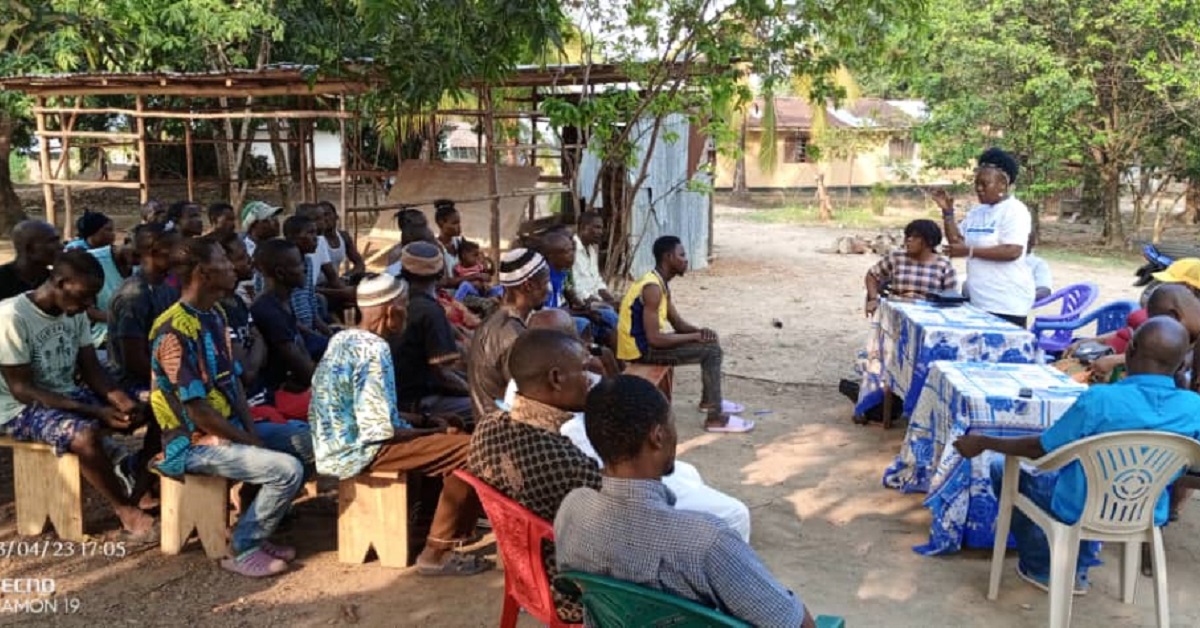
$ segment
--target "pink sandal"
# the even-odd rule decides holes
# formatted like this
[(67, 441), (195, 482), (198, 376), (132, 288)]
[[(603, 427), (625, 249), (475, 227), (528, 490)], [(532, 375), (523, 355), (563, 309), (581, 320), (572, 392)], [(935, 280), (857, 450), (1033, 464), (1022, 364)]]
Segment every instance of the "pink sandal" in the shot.
[(284, 561), (272, 556), (259, 547), (235, 557), (224, 558), (220, 563), (221, 567), (231, 572), (248, 577), (257, 578), (273, 576), (287, 571), (289, 565)]

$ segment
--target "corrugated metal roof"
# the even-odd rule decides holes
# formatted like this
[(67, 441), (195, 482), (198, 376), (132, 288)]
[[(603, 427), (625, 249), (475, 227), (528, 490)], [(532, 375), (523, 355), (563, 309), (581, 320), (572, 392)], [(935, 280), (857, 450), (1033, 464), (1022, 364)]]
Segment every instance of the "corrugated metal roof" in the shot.
[[(837, 108), (826, 106), (826, 122), (830, 127), (851, 128), (910, 128), (923, 117), (924, 105), (921, 101), (892, 101), (875, 98), (862, 98)], [(813, 113), (811, 105), (803, 99), (792, 97), (776, 97), (775, 103), (776, 128), (807, 130), (813, 127)], [(748, 128), (757, 129), (762, 128), (762, 99), (757, 99), (752, 105)]]

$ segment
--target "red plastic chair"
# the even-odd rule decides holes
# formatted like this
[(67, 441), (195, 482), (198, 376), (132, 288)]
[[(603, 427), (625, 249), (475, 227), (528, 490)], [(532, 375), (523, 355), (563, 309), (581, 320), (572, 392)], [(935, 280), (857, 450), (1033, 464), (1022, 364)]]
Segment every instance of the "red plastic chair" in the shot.
[(525, 609), (532, 617), (552, 628), (562, 628), (579, 625), (562, 623), (558, 618), (551, 590), (551, 585), (543, 564), (541, 547), (544, 541), (554, 542), (554, 530), (550, 524), (481, 480), (463, 470), (457, 470), (453, 473), (474, 488), (493, 527), (505, 573), (505, 593), (500, 628), (515, 628), (520, 608)]

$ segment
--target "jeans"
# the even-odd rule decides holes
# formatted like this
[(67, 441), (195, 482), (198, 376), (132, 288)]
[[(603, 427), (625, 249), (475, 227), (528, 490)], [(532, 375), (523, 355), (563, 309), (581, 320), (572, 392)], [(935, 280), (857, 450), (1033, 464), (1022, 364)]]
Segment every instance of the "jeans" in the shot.
[(606, 344), (612, 338), (616, 331), (619, 319), (616, 311), (610, 306), (605, 305), (597, 307), (593, 310), (600, 318), (599, 322), (592, 323), (593, 335), (597, 343)]
[(469, 396), (430, 395), (421, 399), (418, 407), (419, 411), (433, 416), (444, 415), (452, 415), (461, 418), (467, 425), (471, 425), (473, 418), (472, 404)]
[(285, 423), (275, 423), (268, 421), (255, 422), (254, 431), (263, 442), (266, 447), (271, 450), (292, 455), (302, 463), (306, 480), (312, 477), (315, 473), (315, 457), (312, 437), (308, 423), (297, 420), (289, 420)]
[(719, 413), (722, 405), (721, 374), (723, 351), (718, 343), (702, 343), (696, 342), (667, 349), (649, 348), (638, 361), (651, 364), (669, 365), (673, 366), (677, 365), (700, 364), (702, 373), (702, 389), (701, 406), (709, 410), (710, 414)]
[[(1048, 579), (1050, 572), (1050, 550), (1048, 540), (1043, 530), (1022, 512), (1014, 507), (1012, 514), (1010, 531), (1016, 543), (1021, 571), (1037, 579)], [(1035, 475), (1021, 469), (1018, 490), (1040, 508), (1053, 515), (1051, 503), (1058, 477), (1058, 472), (1042, 472)], [(1076, 566), (1076, 578), (1086, 576), (1088, 568), (1101, 564), (1099, 559), (1100, 543), (1093, 541), (1081, 541)], [(998, 456), (992, 462), (989, 470), (995, 495), (1000, 496), (1004, 471), (1004, 458)]]
[(216, 446), (193, 446), (188, 450), (185, 468), (186, 473), (227, 478), (261, 486), (256, 497), (240, 516), (232, 534), (231, 549), (237, 555), (256, 548), (274, 532), (295, 496), (303, 485), (304, 477), (302, 465), (294, 456), (262, 448), (235, 443)]
[(505, 289), (501, 286), (495, 286), (490, 288), (483, 294), (470, 282), (464, 281), (458, 287), (454, 295), (455, 300), (462, 302), (469, 296), (497, 298), (502, 297)]

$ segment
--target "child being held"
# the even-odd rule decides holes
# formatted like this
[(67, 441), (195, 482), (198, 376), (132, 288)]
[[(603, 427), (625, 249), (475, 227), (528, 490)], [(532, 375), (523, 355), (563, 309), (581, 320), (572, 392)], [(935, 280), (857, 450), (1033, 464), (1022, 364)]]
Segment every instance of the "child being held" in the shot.
[(504, 294), (501, 286), (489, 287), (489, 283), (492, 272), (490, 265), (482, 255), (479, 243), (464, 239), (459, 242), (458, 253), (459, 262), (453, 269), (454, 276), (464, 279), (455, 293), (455, 299), (462, 302), (468, 296), (499, 298)]

